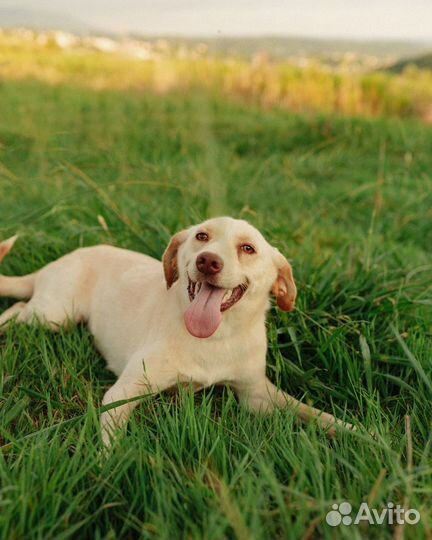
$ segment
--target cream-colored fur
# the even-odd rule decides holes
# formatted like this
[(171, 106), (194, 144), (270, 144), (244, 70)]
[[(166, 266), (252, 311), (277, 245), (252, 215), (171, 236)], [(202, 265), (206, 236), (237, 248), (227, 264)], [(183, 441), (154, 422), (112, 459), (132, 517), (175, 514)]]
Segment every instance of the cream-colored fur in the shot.
[[(242, 404), (255, 411), (270, 411), (275, 407), (291, 406), (304, 421), (314, 419), (333, 436), (337, 425), (353, 428), (328, 414), (303, 404), (275, 387), (265, 375), (267, 343), (265, 321), (271, 291), (276, 295), (279, 307), (288, 311), (294, 308), (296, 290), (291, 267), (285, 258), (253, 227), (245, 221), (224, 217), (210, 220), (175, 234), (164, 255), (163, 263), (143, 254), (105, 245), (79, 249), (49, 264), (33, 274), (21, 277), (0, 276), (0, 295), (29, 300), (17, 303), (0, 315), (2, 330), (10, 319), (28, 323), (36, 318), (55, 329), (69, 321), (86, 321), (98, 347), (109, 367), (119, 378), (105, 395), (102, 403), (107, 404), (165, 390), (179, 383), (192, 383), (195, 388), (203, 388), (213, 384), (228, 384), (233, 388)], [(196, 259), (205, 251), (217, 255), (223, 262), (223, 270), (209, 278), (216, 287), (231, 289), (242, 283), (247, 283), (248, 287), (243, 297), (223, 314), (221, 325), (212, 336), (202, 339), (190, 334), (185, 326), (184, 314), (190, 303), (187, 289), (189, 278), (196, 283), (208, 279), (197, 270)], [(110, 446), (115, 430), (125, 423), (139, 401), (135, 400), (111, 409), (101, 415), (102, 434), (105, 445)], [(0, 244), (0, 260), (9, 252), (16, 237)], [(197, 240), (196, 233), (205, 233), (207, 240)], [(245, 252), (243, 245), (252, 246), (254, 253)]]

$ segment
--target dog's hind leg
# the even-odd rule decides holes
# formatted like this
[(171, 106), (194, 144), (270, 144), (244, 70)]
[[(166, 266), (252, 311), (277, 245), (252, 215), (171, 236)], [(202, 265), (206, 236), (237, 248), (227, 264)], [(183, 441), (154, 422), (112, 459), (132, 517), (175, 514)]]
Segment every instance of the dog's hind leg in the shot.
[(4, 311), (0, 316), (0, 333), (6, 328), (8, 322), (17, 317), (21, 314), (23, 310), (26, 306), (26, 302), (19, 302)]
[[(26, 299), (31, 297), (33, 293), (36, 274), (30, 274), (18, 277), (12, 276), (6, 276), (0, 275), (0, 296), (9, 297), (20, 299)], [(14, 236), (0, 243), (0, 263), (6, 255), (10, 252), (18, 236)]]
[[(79, 256), (69, 254), (51, 263), (34, 273), (19, 277), (7, 276), (0, 275), (0, 296), (13, 297), (19, 299), (28, 299), (27, 303), (19, 302), (0, 315), (0, 326), (3, 331), (12, 318), (18, 323), (31, 324), (36, 321), (55, 331), (71, 323), (85, 320), (87, 296), (81, 293), (81, 277), (83, 273), (83, 264)], [(0, 243), (0, 262), (11, 250), (17, 237), (13, 237)]]
[(18, 302), (7, 309), (0, 315), (0, 333), (4, 332), (7, 328), (10, 322), (14, 319), (16, 323), (30, 324), (38, 322), (54, 331), (58, 331), (72, 320), (65, 312), (55, 306), (54, 309), (50, 306), (40, 306), (32, 300), (28, 302)]

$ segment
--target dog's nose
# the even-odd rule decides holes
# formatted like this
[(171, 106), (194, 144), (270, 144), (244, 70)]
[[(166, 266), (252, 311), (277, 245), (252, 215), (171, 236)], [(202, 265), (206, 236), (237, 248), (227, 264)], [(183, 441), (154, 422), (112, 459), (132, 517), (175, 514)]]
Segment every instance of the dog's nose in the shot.
[(196, 260), (196, 266), (199, 271), (200, 272), (205, 275), (214, 275), (220, 272), (223, 268), (224, 264), (221, 258), (217, 255), (213, 253), (208, 252), (204, 252), (199, 255)]

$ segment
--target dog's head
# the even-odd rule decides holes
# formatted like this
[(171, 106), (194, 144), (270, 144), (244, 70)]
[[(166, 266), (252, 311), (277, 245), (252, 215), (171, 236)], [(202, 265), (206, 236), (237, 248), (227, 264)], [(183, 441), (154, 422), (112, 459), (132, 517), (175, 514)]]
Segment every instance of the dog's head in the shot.
[(222, 321), (225, 312), (239, 310), (243, 308), (251, 310), (251, 316), (258, 310), (265, 310), (270, 291), (276, 296), (278, 306), (285, 311), (293, 311), (297, 292), (290, 264), (277, 249), (270, 245), (258, 230), (245, 221), (226, 217), (212, 219), (179, 232), (172, 238), (163, 258), (163, 266), (168, 289), (178, 280), (180, 289), (183, 293), (188, 305), (184, 316), (187, 329), (194, 337), (207, 338), (214, 334)]

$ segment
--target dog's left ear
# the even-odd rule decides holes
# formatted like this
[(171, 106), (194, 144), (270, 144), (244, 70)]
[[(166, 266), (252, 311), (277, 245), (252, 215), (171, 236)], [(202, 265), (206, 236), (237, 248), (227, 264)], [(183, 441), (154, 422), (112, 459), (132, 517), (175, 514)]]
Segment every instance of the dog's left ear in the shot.
[(277, 277), (272, 287), (271, 292), (277, 297), (277, 304), (279, 308), (285, 311), (292, 311), (295, 306), (295, 301), (297, 294), (297, 288), (295, 283), (291, 266), (285, 257), (275, 248), (275, 255), (274, 259), (278, 273)]
[(184, 230), (177, 233), (172, 237), (168, 246), (164, 253), (162, 258), (163, 268), (167, 285), (168, 290), (178, 278), (178, 267), (177, 260), (178, 250), (181, 245), (186, 239), (188, 231)]

